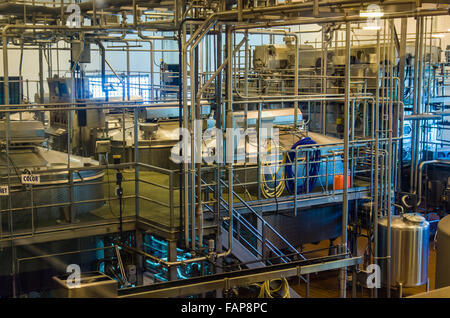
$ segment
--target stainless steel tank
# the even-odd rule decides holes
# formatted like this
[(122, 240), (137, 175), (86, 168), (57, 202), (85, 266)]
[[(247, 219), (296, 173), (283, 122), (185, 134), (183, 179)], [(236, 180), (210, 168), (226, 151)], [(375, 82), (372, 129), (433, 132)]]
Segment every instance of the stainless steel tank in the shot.
[[(13, 212), (13, 221), (16, 229), (27, 228), (31, 226), (32, 221), (36, 227), (51, 225), (57, 222), (69, 220), (69, 204), (71, 199), (69, 185), (69, 172), (63, 169), (68, 168), (69, 159), (66, 153), (47, 149), (40, 146), (43, 142), (45, 134), (43, 124), (37, 121), (10, 121), (10, 146), (9, 153), (0, 150), (0, 184), (9, 186), (10, 207)], [(77, 218), (103, 206), (103, 187), (102, 183), (104, 172), (93, 167), (99, 165), (98, 161), (88, 158), (71, 155), (70, 160), (70, 168), (83, 168), (90, 167), (94, 169), (89, 169), (73, 172), (73, 185), (72, 200), (76, 203), (73, 209)], [(40, 175), (40, 183), (31, 187), (25, 187), (21, 182), (21, 176), (26, 170), (36, 175)], [(4, 212), (9, 210), (9, 199), (4, 195), (0, 200), (0, 210)], [(4, 122), (0, 122), (0, 145), (4, 142), (6, 134), (6, 126)], [(8, 218), (0, 218), (0, 226), (4, 225)]]
[(450, 286), (450, 215), (448, 215), (438, 222), (438, 226), (436, 240), (437, 238), (436, 251), (436, 265), (435, 288), (441, 288), (446, 286)]
[[(391, 276), (391, 286), (397, 286), (401, 283), (403, 287), (411, 287), (423, 285), (427, 282), (428, 274), (429, 234), (429, 224), (422, 215), (412, 213), (407, 213), (400, 216), (391, 216)], [(387, 271), (387, 260), (382, 258), (388, 256), (387, 249), (388, 217), (378, 219), (378, 233), (379, 237), (378, 250), (378, 256), (381, 258), (378, 263), (381, 267), (383, 284), (386, 285)]]
[[(139, 137), (138, 141), (139, 155), (139, 162), (171, 170), (179, 170), (179, 165), (170, 160), (171, 149), (179, 142), (179, 123), (177, 119), (176, 121), (167, 121), (155, 123), (139, 123)], [(125, 144), (124, 141), (124, 134), (122, 129), (117, 129), (110, 133), (111, 141), (111, 151), (113, 155), (118, 154), (122, 156), (124, 162), (133, 162), (135, 149), (134, 140), (134, 124), (131, 123), (130, 126), (126, 126), (125, 137)]]

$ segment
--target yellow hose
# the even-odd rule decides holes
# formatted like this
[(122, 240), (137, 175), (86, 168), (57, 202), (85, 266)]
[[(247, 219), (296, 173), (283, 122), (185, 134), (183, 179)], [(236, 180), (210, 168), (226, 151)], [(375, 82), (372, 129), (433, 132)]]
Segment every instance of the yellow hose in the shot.
[[(260, 292), (259, 293), (258, 298), (274, 298), (274, 293), (279, 292), (283, 287), (284, 293), (282, 297), (283, 298), (290, 298), (289, 287), (289, 285), (286, 278), (281, 278), (277, 279), (264, 281), (261, 285), (257, 284), (254, 285), (256, 285), (260, 288)], [(270, 288), (270, 284), (276, 281), (281, 281), (281, 282), (278, 288), (272, 289)]]
[[(264, 169), (262, 169), (261, 176), (261, 192), (265, 198), (270, 198), (277, 197), (281, 196), (284, 191), (285, 187), (285, 181), (284, 166), (286, 158), (283, 154), (283, 158), (281, 164), (272, 176), (272, 180), (269, 180), (269, 182), (275, 182), (275, 176), (277, 176), (281, 168), (282, 176), (281, 174), (281, 179), (274, 187), (270, 187), (267, 182), (266, 178), (266, 174), (264, 173)], [(272, 164), (264, 161), (260, 161), (262, 166), (269, 166)], [(270, 143), (267, 147), (267, 153), (269, 153), (272, 147), (271, 148)]]

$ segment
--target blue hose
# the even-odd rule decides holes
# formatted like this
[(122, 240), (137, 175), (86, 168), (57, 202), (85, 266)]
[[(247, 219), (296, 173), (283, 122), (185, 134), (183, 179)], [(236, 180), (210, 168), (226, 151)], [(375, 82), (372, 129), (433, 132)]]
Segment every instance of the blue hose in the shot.
[[(291, 148), (292, 152), (291, 150), (288, 154), (288, 159), (291, 164), (285, 164), (285, 178), (287, 179), (285, 182), (287, 190), (292, 194), (295, 190), (294, 177), (295, 179), (295, 172), (293, 171), (295, 162), (295, 156), (296, 148), (301, 145), (305, 145), (316, 144), (316, 142), (309, 137), (298, 140)], [(319, 172), (320, 167), (320, 163), (321, 153), (319, 149), (314, 151), (313, 155), (309, 159), (314, 162), (309, 165), (309, 186), (305, 187), (306, 179), (299, 179), (297, 182), (297, 194), (306, 193), (312, 191), (317, 181), (317, 176)], [(302, 177), (302, 176), (297, 174), (297, 177)], [(304, 170), (306, 170), (306, 166), (305, 164)], [(303, 174), (306, 176), (306, 173)]]

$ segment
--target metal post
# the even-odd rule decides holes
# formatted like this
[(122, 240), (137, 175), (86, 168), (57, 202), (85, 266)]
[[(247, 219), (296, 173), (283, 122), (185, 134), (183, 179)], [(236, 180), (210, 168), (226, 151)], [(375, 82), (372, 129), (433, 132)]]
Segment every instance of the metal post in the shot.
[(135, 178), (135, 216), (138, 217), (139, 215), (140, 204), (139, 193), (140, 187), (139, 180), (139, 164), (138, 166), (139, 160), (139, 131), (138, 112), (138, 108), (134, 108), (134, 146)]
[[(374, 247), (374, 252), (373, 263), (377, 266), (378, 248), (378, 195), (379, 187), (378, 183), (379, 175), (378, 169), (379, 159), (379, 99), (379, 90), (380, 89), (376, 88), (376, 100), (374, 106), (375, 110), (374, 121), (373, 119), (375, 125), (374, 129), (375, 139), (375, 150), (374, 185), (373, 192), (374, 190), (374, 200), (373, 198), (374, 206), (373, 213)], [(380, 60), (380, 32), (381, 31), (377, 30), (377, 36), (376, 59), (378, 64)], [(377, 88), (380, 80), (380, 73), (378, 70), (376, 74), (377, 82)], [(374, 293), (374, 297), (376, 298), (378, 293), (377, 288), (373, 289)]]
[[(176, 262), (177, 260), (177, 244), (176, 240), (169, 240), (171, 239), (167, 240), (167, 257), (169, 262)], [(175, 266), (170, 266), (168, 269), (168, 280), (170, 281), (177, 280), (177, 267)]]
[[(9, 221), (9, 225), (11, 240), (11, 265), (12, 287), (13, 297), (15, 298), (17, 296), (16, 285), (16, 250), (14, 244), (14, 227), (13, 223), (12, 202), (11, 195), (9, 195), (8, 198)], [(6, 28), (4, 28), (2, 32), (3, 56), (4, 84), (4, 104), (9, 106), (9, 101), (8, 60), (8, 44), (6, 32)], [(10, 111), (6, 115), (6, 130), (5, 128), (6, 155), (8, 159), (10, 158), (9, 154), (10, 132)], [(8, 160), (8, 166), (7, 170), (8, 178), (8, 185), (12, 184), (11, 183), (10, 164), (10, 160)]]
[(127, 101), (130, 101), (130, 52), (129, 43), (127, 40), (125, 43), (127, 47), (126, 54), (126, 62), (127, 72), (126, 87), (127, 95), (126, 93), (127, 98)]
[[(138, 254), (136, 254), (136, 265), (137, 269), (136, 270), (137, 278), (136, 282), (138, 286), (143, 285), (143, 281), (144, 265), (144, 259), (142, 255)], [(141, 231), (137, 229), (135, 233), (136, 239), (136, 248), (140, 250), (143, 250), (143, 235)]]
[[(184, 185), (183, 189), (184, 193), (184, 224), (185, 244), (186, 248), (192, 247), (195, 242), (191, 245), (189, 239), (189, 227), (190, 223), (189, 214), (190, 209), (189, 200), (190, 199), (189, 192), (189, 169), (190, 165), (188, 161), (188, 135), (183, 135), (183, 150)], [(182, 96), (183, 102), (183, 128), (185, 132), (188, 128), (188, 117), (189, 115), (187, 103), (187, 64), (186, 41), (186, 25), (184, 24), (182, 25), (181, 40), (181, 62), (180, 71), (181, 69), (180, 80), (184, 82), (182, 86), (183, 88)]]
[[(343, 204), (342, 227), (342, 245), (343, 251), (345, 254), (347, 247), (347, 235), (348, 213), (348, 178), (349, 142), (349, 118), (350, 96), (350, 79), (351, 45), (351, 26), (350, 22), (346, 22), (346, 41), (345, 56), (346, 60), (345, 67), (345, 91), (344, 114), (344, 162), (343, 173), (344, 177), (343, 184)], [(340, 297), (345, 298), (346, 296), (346, 267), (342, 267), (340, 275)]]
[(40, 103), (43, 104), (44, 102), (44, 81), (43, 76), (44, 78), (43, 71), (43, 46), (41, 45), (39, 45), (39, 90)]
[[(399, 79), (398, 92), (404, 92), (404, 84), (406, 57), (406, 51), (407, 29), (407, 18), (401, 18), (401, 33), (400, 46), (399, 59), (400, 57), (399, 66)], [(401, 181), (402, 161), (403, 139), (400, 139), (399, 144), (398, 151), (397, 172), (397, 193), (400, 193), (401, 187)], [(403, 116), (400, 116), (400, 121), (398, 122), (398, 126), (395, 130), (396, 134), (395, 137), (398, 137), (398, 132), (401, 136), (403, 133)], [(403, 109), (400, 107), (399, 103), (397, 108), (397, 116), (403, 113)], [(398, 95), (402, 96), (401, 93)]]

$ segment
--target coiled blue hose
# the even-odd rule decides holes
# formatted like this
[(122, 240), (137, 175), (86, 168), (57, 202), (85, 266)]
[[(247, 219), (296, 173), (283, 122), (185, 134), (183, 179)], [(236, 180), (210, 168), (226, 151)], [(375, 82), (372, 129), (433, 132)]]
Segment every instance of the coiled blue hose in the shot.
[[(306, 137), (296, 142), (291, 148), (291, 150), (295, 150), (288, 153), (288, 159), (291, 164), (286, 164), (285, 167), (285, 182), (287, 190), (292, 194), (295, 190), (294, 177), (295, 179), (295, 172), (293, 171), (295, 167), (295, 157), (296, 148), (301, 145), (305, 145), (316, 144), (316, 142), (309, 137)], [(313, 152), (313, 155), (309, 159), (314, 162), (309, 165), (309, 185), (310, 186), (306, 187), (306, 178), (300, 179), (297, 182), (297, 194), (306, 193), (311, 191), (314, 187), (316, 183), (320, 167), (320, 161), (321, 153), (319, 149), (318, 149)], [(306, 176), (305, 172), (304, 175), (297, 174), (297, 177), (301, 177)], [(306, 171), (306, 165), (304, 165), (304, 171)]]

